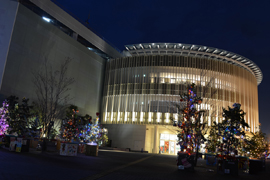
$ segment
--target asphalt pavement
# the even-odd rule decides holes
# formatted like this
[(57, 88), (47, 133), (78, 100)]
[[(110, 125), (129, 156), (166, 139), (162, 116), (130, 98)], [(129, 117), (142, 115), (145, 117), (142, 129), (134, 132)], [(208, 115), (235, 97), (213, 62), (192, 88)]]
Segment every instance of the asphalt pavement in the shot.
[(33, 150), (27, 153), (21, 153), (11, 152), (6, 149), (0, 148), (0, 180), (71, 180), (90, 180), (94, 179), (107, 180), (117, 180), (126, 179), (130, 180), (143, 179), (180, 179), (184, 178), (189, 179), (241, 179), (252, 179), (256, 178), (263, 179), (270, 179), (270, 160), (267, 160), (266, 165), (266, 170), (255, 175), (251, 175), (240, 171), (238, 176), (224, 175), (216, 173), (216, 167), (206, 165), (206, 161), (200, 158), (193, 172), (178, 170), (176, 164), (176, 156), (146, 153), (127, 152), (107, 150), (99, 150), (99, 154), (97, 157), (80, 154), (74, 157), (60, 156), (59, 153), (51, 153), (47, 152), (43, 153)]

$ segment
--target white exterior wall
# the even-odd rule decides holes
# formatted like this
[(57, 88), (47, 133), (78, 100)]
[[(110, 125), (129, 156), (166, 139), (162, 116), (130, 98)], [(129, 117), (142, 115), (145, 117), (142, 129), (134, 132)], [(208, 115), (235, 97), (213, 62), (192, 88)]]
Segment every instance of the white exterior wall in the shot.
[(111, 141), (112, 139), (112, 147), (123, 148), (129, 148), (132, 150), (142, 150), (142, 147), (144, 151), (145, 149), (145, 142), (146, 130), (146, 126), (144, 125), (120, 124), (122, 125), (107, 124), (109, 125), (104, 125), (108, 130), (108, 136)]
[(18, 2), (7, 0), (1, 0), (0, 3), (0, 87), (1, 87), (3, 75), (5, 67), (7, 55), (8, 54), (9, 46), (10, 43), (13, 30), (14, 24), (16, 17), (18, 5)]
[(137, 150), (141, 151), (143, 147), (143, 151), (148, 151), (148, 153), (159, 153), (160, 143), (160, 134), (177, 134), (176, 129), (170, 126), (154, 125), (143, 125), (121, 124), (106, 124), (104, 125), (108, 130), (108, 136), (111, 141), (112, 139), (112, 143), (111, 146), (115, 148), (129, 148), (132, 150)]
[(150, 153), (154, 153), (154, 130), (155, 132), (154, 126), (151, 126), (147, 125), (146, 128), (145, 144), (145, 151), (148, 151)]
[(72, 99), (68, 103), (77, 105), (82, 115), (87, 114), (95, 116), (96, 112), (99, 112), (101, 95), (102, 95), (103, 77), (106, 60), (97, 55), (53, 25), (45, 21), (40, 17), (24, 6), (19, 4), (18, 10), (10, 43), (5, 66), (5, 71), (3, 75), (2, 84), (0, 91), (1, 97), (0, 101), (11, 95), (17, 96), (21, 99), (24, 97), (29, 98), (33, 102), (36, 98), (34, 83), (32, 82), (33, 78), (32, 70), (40, 70), (45, 59), (51, 64), (53, 68), (57, 69), (66, 58), (71, 58), (72, 60), (66, 76), (75, 78), (75, 83), (70, 86), (69, 94)]

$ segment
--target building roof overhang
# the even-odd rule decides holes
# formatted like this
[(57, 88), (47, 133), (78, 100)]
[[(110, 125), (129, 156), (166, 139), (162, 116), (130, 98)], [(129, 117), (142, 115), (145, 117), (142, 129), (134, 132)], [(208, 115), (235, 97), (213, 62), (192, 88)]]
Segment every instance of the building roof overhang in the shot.
[(204, 57), (213, 59), (229, 63), (241, 67), (245, 69), (255, 76), (257, 80), (257, 84), (259, 85), (263, 79), (263, 75), (261, 70), (254, 62), (247, 58), (237, 54), (224, 50), (216, 48), (205, 46), (188, 44), (178, 43), (140, 43), (142, 44), (138, 44), (126, 45), (125, 47), (130, 56), (151, 55), (184, 55), (189, 56)]

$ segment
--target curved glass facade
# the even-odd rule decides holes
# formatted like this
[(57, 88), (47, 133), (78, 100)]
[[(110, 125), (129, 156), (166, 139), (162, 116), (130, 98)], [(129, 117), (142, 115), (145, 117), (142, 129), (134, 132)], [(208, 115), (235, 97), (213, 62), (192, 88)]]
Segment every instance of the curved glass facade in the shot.
[(222, 121), (222, 107), (226, 108), (236, 102), (240, 103), (246, 114), (245, 120), (251, 125), (250, 131), (254, 132), (259, 123), (258, 110), (258, 102), (257, 81), (255, 76), (248, 70), (234, 64), (218, 60), (208, 57), (201, 57), (181, 55), (141, 55), (110, 60), (107, 63), (103, 97), (102, 114), (102, 123), (107, 124), (161, 124), (165, 125), (171, 123), (170, 117), (178, 118), (177, 109), (174, 104), (179, 103), (180, 94), (186, 93), (187, 83), (195, 83), (197, 86), (197, 95), (203, 97), (203, 103), (197, 108), (208, 110), (208, 124), (210, 125), (212, 121)]

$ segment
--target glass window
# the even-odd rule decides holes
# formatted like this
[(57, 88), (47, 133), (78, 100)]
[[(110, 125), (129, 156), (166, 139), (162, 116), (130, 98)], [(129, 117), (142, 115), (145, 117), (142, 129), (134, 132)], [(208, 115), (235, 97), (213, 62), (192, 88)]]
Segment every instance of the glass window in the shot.
[(164, 134), (166, 140), (169, 140), (170, 136), (170, 134)]
[(160, 139), (165, 139), (165, 134), (161, 134)]
[(160, 142), (160, 146), (164, 146), (164, 140), (161, 140)]
[(165, 141), (164, 140), (160, 140), (160, 150), (159, 148), (160, 153), (164, 153), (165, 147)]
[(168, 153), (172, 154), (176, 153), (174, 152), (175, 148), (175, 142), (170, 141), (170, 152)]
[(161, 134), (160, 139), (169, 140), (170, 138), (170, 134)]
[(171, 134), (170, 136), (170, 140), (177, 140), (177, 135), (175, 135)]
[(165, 83), (165, 79), (164, 78), (160, 78), (160, 83)]
[(151, 83), (155, 83), (155, 78), (153, 76), (151, 79)]

